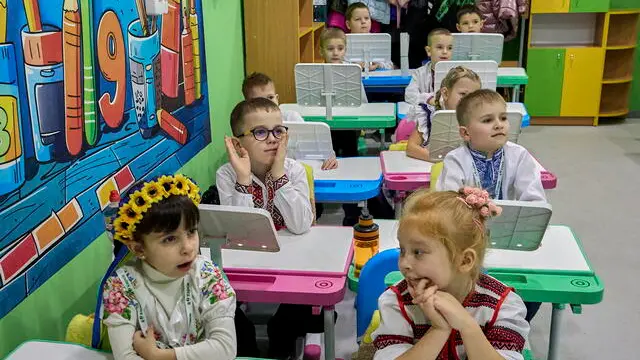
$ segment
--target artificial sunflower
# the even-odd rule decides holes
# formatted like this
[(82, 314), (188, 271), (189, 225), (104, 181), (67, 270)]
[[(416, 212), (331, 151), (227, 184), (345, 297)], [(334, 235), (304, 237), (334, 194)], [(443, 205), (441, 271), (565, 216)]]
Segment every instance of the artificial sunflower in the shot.
[(127, 222), (122, 218), (120, 217), (115, 220), (114, 225), (114, 231), (117, 233), (126, 233), (133, 234), (135, 231), (136, 227), (134, 223)]
[(143, 216), (142, 213), (136, 211), (130, 204), (131, 203), (124, 203), (120, 208), (118, 214), (118, 218), (120, 218), (130, 224), (134, 224), (141, 220), (142, 220)]
[(190, 182), (185, 176), (181, 174), (177, 174), (174, 178), (174, 187), (172, 193), (172, 194), (177, 195), (189, 195), (189, 182)]
[(126, 244), (130, 243), (132, 241), (132, 237), (130, 234), (126, 233), (115, 233), (114, 238), (114, 239), (123, 243)]
[(145, 183), (143, 188), (143, 192), (148, 196), (151, 202), (151, 203), (155, 203), (159, 201), (164, 197), (166, 193), (163, 187), (156, 182), (152, 182), (150, 183)]
[(157, 181), (157, 182), (168, 195), (173, 187), (174, 181), (174, 178), (170, 176), (164, 176), (160, 177)]
[(130, 199), (129, 203), (136, 213), (143, 214), (151, 207), (152, 203), (151, 199), (143, 191), (137, 190), (139, 191), (134, 192)]

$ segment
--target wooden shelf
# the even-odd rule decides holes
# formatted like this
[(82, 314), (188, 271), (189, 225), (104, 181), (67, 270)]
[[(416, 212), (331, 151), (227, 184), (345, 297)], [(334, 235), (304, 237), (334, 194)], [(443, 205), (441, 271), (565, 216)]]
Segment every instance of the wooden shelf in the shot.
[(533, 14), (531, 17), (531, 31), (529, 47), (601, 47), (605, 21), (605, 13), (559, 13), (557, 14)]
[(633, 80), (633, 76), (632, 75), (628, 75), (630, 76), (619, 78), (603, 79), (602, 83), (605, 84), (618, 84), (623, 83), (630, 82)]
[(313, 45), (313, 37), (311, 32), (310, 32), (300, 38), (300, 52), (299, 63), (310, 63), (314, 62)]
[(322, 30), (324, 28), (325, 24), (321, 22), (314, 22), (312, 27), (314, 32), (317, 31)]
[(631, 80), (633, 76), (634, 56), (634, 48), (629, 49), (615, 50), (607, 50), (605, 53), (605, 61), (603, 75), (603, 83), (622, 83), (627, 79)]
[(628, 108), (624, 108), (619, 110), (607, 112), (601, 112), (599, 115), (599, 117), (618, 117), (626, 115), (629, 113), (629, 109)]
[(323, 23), (321, 27), (314, 27), (313, 37), (314, 41), (314, 62), (317, 63), (323, 63), (324, 61), (320, 49), (320, 38), (322, 31), (321, 31), (324, 25)]
[(300, 38), (311, 32), (314, 29), (311, 27), (304, 27), (300, 26), (298, 32), (298, 37)]
[[(299, 23), (298, 24), (299, 27), (311, 27), (313, 24), (313, 0), (298, 0)], [(274, 22), (273, 26), (278, 26), (280, 25)], [(282, 5), (283, 9), (286, 7)]]
[(607, 46), (606, 49), (609, 50), (620, 50), (631, 49), (635, 49), (637, 45), (633, 44), (635, 45), (631, 45), (613, 46)]
[(637, 28), (639, 13), (616, 13), (614, 14), (610, 14), (608, 36), (607, 35), (606, 47), (622, 47), (635, 46), (637, 41)]
[(631, 82), (624, 82), (626, 83), (604, 84), (601, 92), (600, 111), (599, 110), (600, 116), (618, 116), (613, 114), (624, 114), (628, 109), (628, 105), (631, 86)]

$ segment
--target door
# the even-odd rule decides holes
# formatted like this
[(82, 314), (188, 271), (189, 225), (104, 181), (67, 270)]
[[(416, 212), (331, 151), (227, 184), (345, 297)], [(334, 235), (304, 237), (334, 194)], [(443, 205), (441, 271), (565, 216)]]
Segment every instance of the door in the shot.
[[(569, 2), (572, 0), (532, 0), (531, 9), (531, 13), (564, 13), (569, 11)], [(593, 1), (591, 0), (582, 0), (585, 1)], [(595, 1), (601, 1), (599, 0), (592, 0)]]
[(542, 48), (530, 48), (528, 53), (526, 69), (528, 74), (528, 85), (526, 86), (525, 99), (527, 110), (531, 116), (559, 116), (562, 97), (562, 93), (564, 73), (565, 49)]
[(602, 82), (602, 77), (604, 62), (604, 50), (601, 48), (586, 48), (568, 48), (566, 52), (565, 59), (561, 110), (561, 116), (598, 116)]
[(609, 0), (570, 0), (570, 12), (607, 12), (609, 9)]

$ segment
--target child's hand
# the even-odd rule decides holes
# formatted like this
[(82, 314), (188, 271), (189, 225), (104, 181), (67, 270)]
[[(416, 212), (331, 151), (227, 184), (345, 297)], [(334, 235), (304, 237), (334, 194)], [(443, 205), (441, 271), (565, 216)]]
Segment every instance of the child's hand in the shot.
[(327, 170), (336, 169), (338, 168), (338, 164), (335, 154), (324, 161), (321, 167), (321, 170)]
[(382, 67), (377, 63), (371, 63), (369, 67), (369, 71), (374, 71)]
[(447, 292), (438, 291), (433, 295), (435, 308), (446, 320), (451, 327), (461, 332), (463, 332), (471, 326), (476, 326), (478, 325), (462, 305), (456, 298)]
[(231, 137), (225, 136), (225, 144), (229, 160), (236, 174), (238, 183), (242, 185), (247, 186), (251, 185), (252, 181), (251, 164), (249, 156), (247, 150), (241, 147), (237, 152), (236, 148), (235, 148)]
[(365, 63), (363, 62), (357, 62), (356, 64), (360, 66), (362, 70), (363, 72), (365, 68)]
[(284, 165), (287, 151), (288, 137), (288, 133), (284, 133), (280, 141), (276, 154), (273, 164), (271, 168), (271, 173), (273, 180), (278, 179), (285, 175), (285, 169)]
[(142, 331), (136, 331), (133, 338), (133, 345), (134, 349), (142, 358), (147, 359), (154, 359), (156, 358), (155, 354), (158, 350), (156, 343), (155, 334), (153, 326), (149, 326), (147, 330), (146, 335), (143, 335)]
[(415, 288), (409, 286), (410, 293), (413, 298), (413, 303), (419, 306), (430, 321), (433, 327), (447, 331), (450, 331), (452, 326), (448, 323), (444, 316), (436, 309), (434, 303), (437, 290), (437, 286), (433, 285), (427, 288), (427, 280), (422, 279)]

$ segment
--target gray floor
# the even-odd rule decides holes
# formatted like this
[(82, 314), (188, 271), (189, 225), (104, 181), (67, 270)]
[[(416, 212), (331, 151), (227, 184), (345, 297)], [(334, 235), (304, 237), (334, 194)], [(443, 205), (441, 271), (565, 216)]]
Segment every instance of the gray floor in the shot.
[[(584, 359), (637, 359), (640, 336), (640, 288), (637, 284), (640, 273), (640, 263), (637, 252), (640, 247), (640, 211), (640, 191), (637, 187), (640, 183), (640, 119), (605, 124), (598, 127), (531, 127), (524, 129), (520, 142), (532, 152), (544, 166), (558, 176), (558, 187), (547, 194), (553, 209), (552, 223), (570, 225), (580, 238), (595, 270), (605, 284), (605, 295), (602, 303), (583, 307), (583, 315), (574, 315), (568, 310), (564, 311), (559, 359), (563, 360)], [(349, 294), (337, 309), (339, 313), (337, 355), (348, 360), (355, 349), (355, 311), (353, 307), (353, 294)], [(550, 316), (550, 306), (544, 305), (533, 322), (530, 340), (536, 359), (546, 359)], [(339, 207), (332, 206), (327, 209), (320, 223), (338, 224), (342, 220)]]

